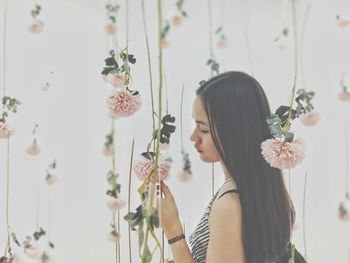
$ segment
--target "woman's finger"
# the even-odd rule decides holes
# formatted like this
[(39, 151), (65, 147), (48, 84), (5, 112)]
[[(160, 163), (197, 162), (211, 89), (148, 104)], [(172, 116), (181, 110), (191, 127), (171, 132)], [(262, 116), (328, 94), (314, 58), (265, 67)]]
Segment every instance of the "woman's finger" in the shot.
[(172, 195), (169, 188), (164, 182), (165, 181), (161, 180), (161, 185), (160, 183), (161, 189), (161, 191), (164, 193), (165, 197), (171, 197)]

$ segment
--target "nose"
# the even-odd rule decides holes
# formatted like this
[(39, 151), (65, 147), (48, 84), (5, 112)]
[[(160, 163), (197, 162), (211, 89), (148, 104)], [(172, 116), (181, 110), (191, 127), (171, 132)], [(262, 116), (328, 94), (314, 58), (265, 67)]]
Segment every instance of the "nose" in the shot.
[(190, 137), (190, 140), (194, 142), (196, 142), (198, 140), (198, 136), (196, 134), (197, 127), (196, 129), (195, 127)]

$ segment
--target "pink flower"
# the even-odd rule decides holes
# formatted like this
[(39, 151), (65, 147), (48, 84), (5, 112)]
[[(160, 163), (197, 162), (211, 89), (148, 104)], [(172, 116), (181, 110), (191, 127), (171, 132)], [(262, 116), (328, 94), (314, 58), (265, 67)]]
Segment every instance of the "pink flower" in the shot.
[(350, 19), (346, 19), (338, 18), (337, 21), (337, 26), (343, 28), (344, 28), (350, 25)]
[(344, 92), (341, 92), (338, 94), (338, 98), (342, 101), (350, 101), (350, 93), (348, 92), (342, 91)]
[(110, 73), (107, 75), (107, 79), (109, 83), (113, 86), (117, 88), (120, 88), (125, 87), (125, 74), (117, 73)]
[(296, 139), (291, 142), (284, 142), (282, 139), (275, 138), (266, 140), (261, 144), (262, 154), (265, 160), (273, 167), (281, 169), (290, 169), (294, 167), (302, 162), (304, 158), (304, 146), (300, 140)]
[(338, 213), (339, 219), (340, 219), (345, 222), (350, 222), (350, 200), (348, 199), (346, 199), (346, 200), (340, 203)]
[(56, 183), (58, 179), (58, 177), (54, 175), (48, 174), (47, 173), (46, 180), (45, 178), (47, 184), (50, 185), (52, 185)]
[(191, 174), (184, 170), (182, 170), (178, 172), (177, 177), (180, 182), (189, 182), (192, 178), (192, 174)]
[(166, 151), (168, 150), (169, 146), (169, 144), (167, 143), (160, 143), (159, 147), (160, 147), (161, 150)]
[(48, 91), (50, 87), (49, 83), (47, 83), (41, 87), (41, 90), (44, 91)]
[(107, 206), (114, 212), (118, 211), (123, 208), (126, 204), (127, 203), (123, 200), (117, 197), (117, 198), (113, 196), (108, 196), (107, 202)]
[(170, 47), (170, 43), (167, 39), (163, 38), (161, 41), (161, 44), (163, 48), (169, 48)]
[(103, 154), (106, 156), (113, 156), (113, 147), (112, 146), (108, 147), (105, 146), (103, 150)]
[(0, 121), (0, 139), (8, 138), (14, 134), (15, 130), (15, 129), (10, 126), (7, 122), (4, 122)]
[(40, 258), (42, 254), (42, 250), (35, 244), (32, 244), (30, 247), (25, 249), (24, 252), (27, 256), (33, 259), (38, 259)]
[(216, 43), (217, 47), (221, 49), (223, 49), (227, 48), (228, 44), (227, 40), (225, 39), (220, 38)]
[(303, 114), (300, 118), (300, 120), (303, 125), (308, 126), (312, 126), (316, 125), (319, 121), (321, 117), (319, 112), (313, 111), (310, 112), (305, 114)]
[(141, 97), (138, 92), (134, 92), (126, 89), (115, 89), (112, 95), (108, 97), (107, 104), (110, 111), (110, 116), (113, 118), (123, 117), (127, 117), (132, 115), (140, 109), (142, 102)]
[(44, 23), (41, 21), (36, 19), (34, 20), (33, 21), (28, 28), (29, 32), (34, 34), (38, 34), (39, 33), (43, 30), (44, 26)]
[(183, 20), (183, 19), (182, 15), (178, 14), (174, 14), (176, 15), (172, 16), (171, 20), (171, 24), (176, 27), (180, 26), (182, 24)]
[(115, 231), (112, 231), (107, 234), (107, 239), (112, 242), (115, 243), (116, 243), (120, 241), (120, 233), (119, 233)]
[(27, 147), (26, 152), (28, 155), (35, 156), (39, 154), (41, 150), (38, 144), (34, 141), (31, 145)]
[[(152, 173), (154, 167), (154, 163), (150, 160), (141, 155), (139, 159), (135, 165), (134, 165), (133, 169), (137, 177), (142, 181), (148, 176)], [(171, 166), (168, 158), (167, 158), (159, 153), (158, 166), (157, 170), (158, 172), (158, 177), (163, 180), (167, 180)]]
[(105, 32), (109, 35), (113, 35), (117, 30), (116, 25), (113, 23), (108, 23), (105, 27)]

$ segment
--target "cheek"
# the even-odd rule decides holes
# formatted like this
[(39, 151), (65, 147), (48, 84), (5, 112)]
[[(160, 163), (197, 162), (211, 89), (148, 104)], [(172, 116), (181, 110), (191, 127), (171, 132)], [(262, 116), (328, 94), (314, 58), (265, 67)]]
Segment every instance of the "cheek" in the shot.
[(204, 154), (202, 157), (202, 160), (210, 162), (216, 162), (221, 160), (220, 156), (212, 139), (210, 135), (202, 142), (203, 146)]

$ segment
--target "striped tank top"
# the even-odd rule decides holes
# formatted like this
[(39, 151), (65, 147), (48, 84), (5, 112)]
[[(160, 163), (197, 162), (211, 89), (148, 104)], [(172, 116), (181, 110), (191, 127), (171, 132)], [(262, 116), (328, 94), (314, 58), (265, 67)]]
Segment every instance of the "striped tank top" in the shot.
[[(220, 189), (219, 189), (210, 201), (208, 206), (207, 207), (205, 212), (196, 228), (189, 238), (189, 242), (191, 247), (191, 253), (193, 257), (195, 263), (205, 263), (206, 261), (206, 256), (209, 240), (210, 233), (209, 230), (209, 216), (213, 203), (217, 196)], [(223, 193), (219, 198), (220, 198), (225, 194), (231, 192), (239, 193), (236, 189), (232, 189)], [(224, 184), (228, 182), (226, 180)]]

